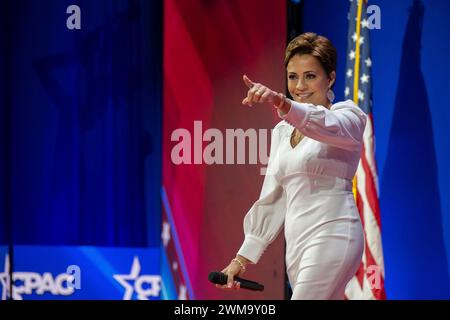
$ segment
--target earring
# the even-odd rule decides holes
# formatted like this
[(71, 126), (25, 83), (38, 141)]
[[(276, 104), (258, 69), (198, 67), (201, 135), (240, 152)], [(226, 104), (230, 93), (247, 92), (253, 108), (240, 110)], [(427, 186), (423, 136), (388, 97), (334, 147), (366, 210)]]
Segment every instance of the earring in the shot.
[(335, 94), (334, 93), (330, 88), (327, 92), (327, 96), (328, 100), (332, 103), (334, 100), (335, 98)]

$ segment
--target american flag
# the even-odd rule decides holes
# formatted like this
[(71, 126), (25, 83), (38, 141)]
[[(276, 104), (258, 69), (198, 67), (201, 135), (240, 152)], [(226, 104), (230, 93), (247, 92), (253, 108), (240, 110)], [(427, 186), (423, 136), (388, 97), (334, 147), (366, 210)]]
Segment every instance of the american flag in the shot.
[(347, 299), (386, 299), (384, 284), (384, 263), (381, 236), (380, 212), (378, 198), (378, 178), (374, 152), (374, 140), (371, 87), (371, 72), (372, 62), (370, 56), (370, 50), (369, 33), (370, 23), (367, 16), (367, 0), (351, 0), (348, 18), (349, 22), (347, 52), (345, 97), (353, 100), (369, 116), (363, 137), (364, 141), (361, 157), (354, 181), (354, 192), (357, 205), (364, 228), (365, 242), (365, 248), (360, 266), (356, 274), (347, 285), (345, 293)]

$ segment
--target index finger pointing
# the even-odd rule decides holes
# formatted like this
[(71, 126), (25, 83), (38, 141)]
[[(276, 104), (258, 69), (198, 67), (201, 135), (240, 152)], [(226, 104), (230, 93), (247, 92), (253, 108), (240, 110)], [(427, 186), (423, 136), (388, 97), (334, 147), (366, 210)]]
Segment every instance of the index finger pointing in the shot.
[(254, 83), (245, 75), (243, 75), (243, 80), (246, 85), (248, 88), (252, 88), (254, 85)]

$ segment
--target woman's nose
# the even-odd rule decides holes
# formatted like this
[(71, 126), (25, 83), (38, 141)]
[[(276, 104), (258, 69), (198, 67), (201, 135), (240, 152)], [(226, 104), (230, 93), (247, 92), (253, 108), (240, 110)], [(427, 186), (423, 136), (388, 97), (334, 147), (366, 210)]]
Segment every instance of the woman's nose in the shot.
[(297, 83), (296, 88), (298, 90), (303, 91), (307, 89), (307, 86), (304, 79), (300, 78)]

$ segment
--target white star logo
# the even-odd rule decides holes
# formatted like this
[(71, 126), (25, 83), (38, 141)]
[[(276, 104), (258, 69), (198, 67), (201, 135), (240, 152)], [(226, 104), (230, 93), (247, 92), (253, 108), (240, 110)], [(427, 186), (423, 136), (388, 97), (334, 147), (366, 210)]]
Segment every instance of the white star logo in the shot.
[(10, 264), (9, 257), (8, 253), (5, 257), (4, 271), (0, 274), (0, 282), (2, 286), (2, 295), (1, 299), (4, 300), (8, 299), (10, 296), (10, 284), (11, 286), (10, 277)]
[(365, 61), (367, 67), (371, 67), (372, 63), (371, 59), (369, 58), (368, 57)]
[(364, 42), (364, 37), (362, 36), (360, 36), (359, 41), (359, 45), (362, 45)]
[(349, 54), (349, 58), (352, 60), (355, 59), (355, 51), (351, 50)]
[[(365, 37), (361, 36), (359, 38), (358, 44), (359, 42), (359, 46), (360, 45), (364, 43), (364, 38)], [(357, 35), (355, 32), (352, 36), (353, 42), (356, 42), (357, 40)]]
[(179, 291), (178, 300), (187, 300), (187, 292), (186, 288), (182, 283), (179, 288)]
[(370, 27), (369, 26), (368, 20), (364, 19), (361, 21), (361, 25), (364, 29), (364, 27), (366, 28)]
[[(141, 268), (139, 258), (135, 256), (131, 267), (130, 274), (126, 275), (119, 274), (117, 275), (113, 275), (114, 279), (120, 283), (125, 289), (123, 300), (131, 300), (133, 296), (134, 291), (138, 292), (137, 293), (137, 298), (140, 300), (148, 300), (150, 296), (158, 297), (161, 289), (161, 277), (157, 275), (139, 275)], [(144, 288), (143, 286), (144, 282), (146, 284), (151, 284), (150, 288)], [(134, 285), (130, 284), (129, 280), (134, 281)]]
[(350, 91), (349, 87), (346, 87), (345, 90), (345, 94), (346, 98), (350, 93)]
[(162, 237), (164, 247), (166, 247), (168, 244), (171, 238), (170, 229), (170, 225), (168, 222), (164, 221), (163, 226), (162, 234), (161, 235), (161, 239)]
[(369, 81), (370, 76), (369, 75), (363, 74), (360, 79), (361, 79), (361, 83), (368, 83)]
[(353, 73), (352, 72), (353, 70), (352, 69), (348, 69), (346, 73), (347, 77), (350, 77), (348, 78), (352, 77)]
[(363, 101), (364, 99), (364, 93), (362, 91), (358, 90), (358, 100), (359, 100)]

